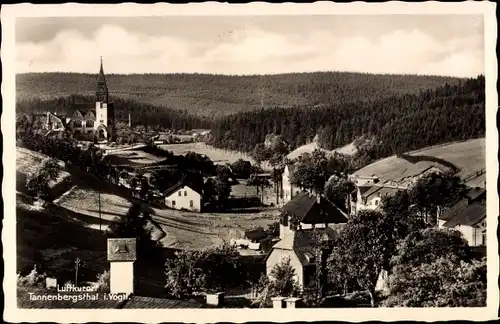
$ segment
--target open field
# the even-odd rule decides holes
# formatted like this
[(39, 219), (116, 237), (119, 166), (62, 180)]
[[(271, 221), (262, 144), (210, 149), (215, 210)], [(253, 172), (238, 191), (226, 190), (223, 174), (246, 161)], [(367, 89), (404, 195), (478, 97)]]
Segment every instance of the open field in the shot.
[[(466, 141), (446, 144), (407, 153), (411, 160), (394, 156), (377, 161), (355, 172), (354, 175), (365, 176), (377, 175), (381, 180), (390, 180), (397, 181), (405, 177), (409, 177), (420, 173), (429, 167), (434, 166), (447, 169), (449, 165), (454, 165), (459, 171), (458, 175), (463, 178), (471, 174), (479, 171), (485, 168), (486, 161), (485, 150), (485, 138), (479, 138)], [(484, 186), (484, 181), (481, 181), (481, 177), (485, 178), (485, 174), (472, 180), (471, 183), (480, 186)]]
[[(25, 177), (29, 174), (35, 172), (38, 167), (42, 162), (43, 160), (48, 158), (46, 155), (36, 152), (21, 148), (16, 148), (16, 168), (18, 176)], [(53, 187), (70, 177), (70, 175), (63, 167), (59, 174), (58, 178), (54, 181), (49, 182), (49, 186)], [(64, 165), (62, 161), (59, 161), (61, 165)]]
[(357, 150), (353, 143), (348, 144), (344, 146), (331, 151), (319, 148), (317, 142), (313, 142), (299, 147), (293, 151), (288, 154), (287, 157), (289, 159), (295, 159), (305, 153), (311, 153), (315, 150), (318, 149), (325, 152), (326, 154), (330, 154), (334, 152), (341, 153), (339, 154), (351, 155), (355, 154)]
[(205, 155), (209, 158), (216, 164), (221, 164), (232, 163), (236, 161), (240, 158), (249, 161), (254, 164), (256, 163), (251, 157), (246, 154), (233, 151), (224, 150), (215, 148), (209, 145), (202, 143), (185, 143), (183, 144), (171, 144), (159, 145), (160, 148), (166, 150), (173, 152), (173, 154), (178, 155), (184, 155), (189, 152), (192, 152), (200, 154)]
[(121, 151), (112, 153), (106, 156), (106, 161), (108, 161), (113, 165), (139, 165), (137, 166), (153, 163), (162, 161), (166, 159), (162, 157), (158, 157), (152, 154), (139, 150), (129, 150), (125, 151)]
[[(221, 244), (225, 240), (242, 236), (244, 231), (259, 226), (265, 227), (275, 221), (277, 216), (275, 210), (247, 213), (207, 213), (201, 214), (148, 206), (144, 202), (144, 206), (151, 214), (154, 222), (165, 234), (161, 240), (162, 244), (166, 247), (182, 249), (200, 249)], [(61, 198), (58, 203), (62, 207), (81, 214), (79, 218), (96, 227), (99, 222), (99, 202), (98, 193), (94, 190), (86, 188), (77, 187), (67, 195)], [(101, 194), (101, 218), (104, 226), (118, 219), (126, 214), (131, 204), (129, 200), (114, 194)], [(156, 233), (158, 229), (152, 234), (158, 238), (164, 235)]]

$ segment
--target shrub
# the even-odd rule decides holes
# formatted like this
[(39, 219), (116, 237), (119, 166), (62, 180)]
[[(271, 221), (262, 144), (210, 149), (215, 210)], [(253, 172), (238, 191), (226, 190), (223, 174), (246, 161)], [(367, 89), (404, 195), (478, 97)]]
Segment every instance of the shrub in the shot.
[(35, 286), (44, 287), (45, 283), (45, 280), (47, 276), (45, 273), (41, 274), (38, 272), (35, 265), (33, 269), (27, 276), (22, 276), (19, 272), (17, 275), (17, 285), (20, 286)]

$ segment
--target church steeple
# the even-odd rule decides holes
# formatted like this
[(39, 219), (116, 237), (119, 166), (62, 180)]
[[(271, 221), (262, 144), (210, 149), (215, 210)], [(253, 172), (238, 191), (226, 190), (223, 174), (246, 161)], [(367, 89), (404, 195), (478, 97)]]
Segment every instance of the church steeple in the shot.
[(101, 55), (101, 60), (100, 69), (99, 73), (97, 77), (96, 92), (96, 99), (98, 102), (102, 102), (107, 103), (108, 101), (108, 90), (104, 73), (103, 68), (103, 64), (102, 57)]

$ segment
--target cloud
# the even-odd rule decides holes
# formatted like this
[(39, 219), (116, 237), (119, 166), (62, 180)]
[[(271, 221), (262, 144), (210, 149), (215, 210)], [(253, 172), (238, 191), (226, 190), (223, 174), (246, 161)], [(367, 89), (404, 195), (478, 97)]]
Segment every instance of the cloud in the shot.
[(255, 74), (323, 71), (349, 71), (377, 73), (429, 74), (468, 77), (484, 73), (483, 43), (482, 35), (458, 35), (442, 40), (418, 29), (403, 29), (390, 31), (376, 37), (358, 36), (347, 37), (333, 30), (314, 30), (297, 34), (282, 34), (261, 28), (245, 28), (228, 32), (215, 38), (197, 40), (175, 36), (150, 35), (132, 31), (116, 25), (103, 25), (92, 34), (85, 35), (75, 30), (63, 30), (50, 40), (38, 42), (21, 42), (17, 44), (17, 66), (19, 72), (65, 71), (95, 73), (100, 55), (105, 58), (105, 69), (107, 73), (180, 73)]

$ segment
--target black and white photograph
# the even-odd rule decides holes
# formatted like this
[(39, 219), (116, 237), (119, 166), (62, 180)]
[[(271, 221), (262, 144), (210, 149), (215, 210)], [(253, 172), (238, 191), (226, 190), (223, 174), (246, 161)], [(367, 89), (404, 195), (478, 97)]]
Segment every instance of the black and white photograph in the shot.
[(449, 308), (450, 317), (474, 311), (475, 316), (498, 317), (498, 262), (496, 229), (499, 205), (496, 187), (498, 172), (498, 137), (494, 120), (497, 111), (495, 37), (486, 37), (494, 7), (485, 2), (474, 4), (480, 9), (429, 13), (422, 10), (388, 11), (389, 3), (362, 13), (310, 9), (315, 5), (296, 5), (294, 14), (277, 5), (258, 7), (211, 4), (225, 11), (205, 11), (200, 3), (182, 9), (135, 5), (66, 5), (51, 9), (36, 5), (2, 10), (2, 26), (7, 16), (12, 24), (11, 42), (2, 44), (2, 66), (11, 66), (4, 72), (2, 130), (4, 141), (4, 200), (6, 207), (3, 243), (13, 270), (6, 294), (18, 316), (31, 311), (58, 310), (68, 311), (120, 309), (127, 320), (136, 309), (178, 310), (196, 322), (188, 310), (205, 311), (273, 311), (278, 320), (307, 308), (330, 314), (345, 308), (356, 317), (395, 309), (431, 313), (432, 309)]

